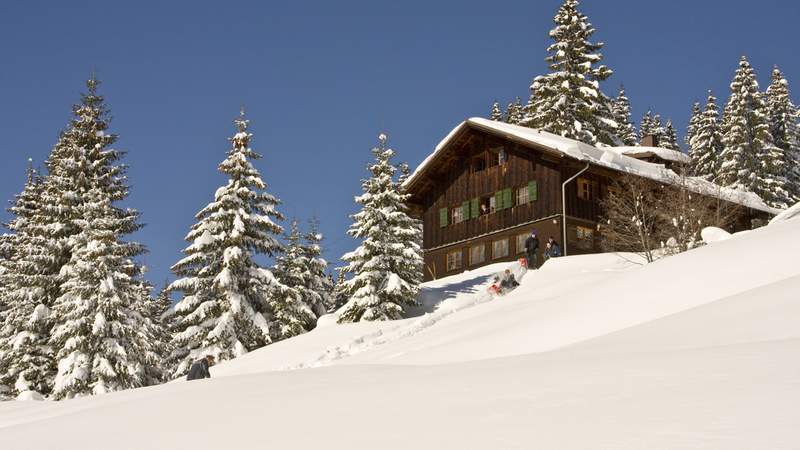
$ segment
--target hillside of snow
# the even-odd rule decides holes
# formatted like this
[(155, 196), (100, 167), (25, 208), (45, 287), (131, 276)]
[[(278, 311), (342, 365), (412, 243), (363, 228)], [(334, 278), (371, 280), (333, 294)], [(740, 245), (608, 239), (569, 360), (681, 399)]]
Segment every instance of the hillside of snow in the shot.
[(485, 291), (491, 275), (509, 265), (495, 265), (425, 284), (421, 307), (403, 321), (338, 325), (326, 317), (316, 330), (211, 368), (213, 378), (59, 402), (7, 402), (0, 404), (0, 442), (13, 449), (219, 449), (223, 448), (426, 449), (799, 449), (800, 357), (800, 216), (787, 215), (767, 227), (717, 240), (709, 245), (646, 265), (631, 255), (593, 255), (553, 259), (540, 270), (526, 272), (513, 264), (522, 285), (505, 297), (493, 298)]

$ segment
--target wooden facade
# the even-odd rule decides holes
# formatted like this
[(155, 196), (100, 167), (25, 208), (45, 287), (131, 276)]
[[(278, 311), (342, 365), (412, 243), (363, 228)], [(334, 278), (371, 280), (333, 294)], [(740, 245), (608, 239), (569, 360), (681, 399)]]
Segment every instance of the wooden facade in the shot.
[[(524, 255), (523, 240), (535, 228), (541, 243), (540, 253), (548, 237), (553, 236), (559, 244), (563, 244), (561, 188), (563, 182), (585, 168), (586, 164), (545, 148), (476, 127), (462, 126), (450, 138), (446, 146), (436, 153), (421, 175), (413, 178), (407, 187), (411, 197), (412, 210), (423, 219), (423, 246), (425, 254), (425, 280), (439, 278), (491, 263), (516, 260)], [(599, 219), (602, 215), (601, 200), (608, 192), (609, 183), (620, 173), (598, 166), (592, 166), (566, 187), (567, 243), (570, 254), (599, 252)]]

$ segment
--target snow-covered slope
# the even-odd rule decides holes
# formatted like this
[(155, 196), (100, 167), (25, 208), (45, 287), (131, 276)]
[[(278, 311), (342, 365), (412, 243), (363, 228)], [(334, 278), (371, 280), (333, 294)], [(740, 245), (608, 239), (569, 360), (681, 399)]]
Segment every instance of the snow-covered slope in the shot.
[(522, 273), (522, 286), (503, 298), (488, 298), (485, 288), (489, 275), (504, 266), (491, 267), (427, 284), (419, 316), (397, 322), (323, 326), (310, 333), (273, 345), (212, 369), (214, 378), (62, 402), (11, 402), (0, 405), (0, 442), (16, 449), (266, 448), (387, 449), (427, 448), (496, 449), (800, 449), (798, 405), (800, 401), (800, 263), (800, 219), (794, 218), (644, 266), (628, 256), (598, 255), (553, 259), (539, 271)]

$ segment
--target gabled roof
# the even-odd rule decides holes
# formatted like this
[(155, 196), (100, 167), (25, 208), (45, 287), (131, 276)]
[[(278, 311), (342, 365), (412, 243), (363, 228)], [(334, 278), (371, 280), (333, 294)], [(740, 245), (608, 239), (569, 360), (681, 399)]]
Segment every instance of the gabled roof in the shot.
[[(667, 184), (679, 184), (681, 177), (661, 164), (651, 163), (634, 158), (613, 147), (597, 147), (540, 130), (481, 118), (470, 118), (458, 125), (438, 144), (434, 150), (416, 169), (404, 183), (405, 187), (411, 187), (429, 170), (431, 166), (460, 132), (467, 129), (474, 129), (519, 143), (554, 155), (588, 163), (616, 171), (644, 177)], [(690, 177), (686, 180), (690, 190), (697, 193), (719, 198), (748, 207), (776, 215), (780, 210), (769, 207), (754, 193), (724, 188), (697, 177)], [(645, 147), (651, 150), (657, 150), (661, 153), (680, 158), (667, 152), (675, 152), (671, 150), (651, 147)], [(636, 147), (621, 147), (627, 152)]]

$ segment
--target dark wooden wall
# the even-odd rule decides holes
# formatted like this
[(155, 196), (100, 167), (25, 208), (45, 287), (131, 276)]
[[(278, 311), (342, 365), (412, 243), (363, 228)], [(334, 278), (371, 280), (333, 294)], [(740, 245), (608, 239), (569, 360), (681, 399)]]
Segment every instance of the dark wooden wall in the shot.
[[(607, 189), (609, 182), (608, 178), (602, 175), (596, 173), (591, 169), (581, 174), (579, 178), (584, 178), (596, 182), (596, 187), (592, 200), (585, 200), (578, 197), (578, 180), (576, 179), (570, 182), (565, 188), (567, 203), (566, 201), (567, 213), (568, 216), (591, 221), (597, 221), (603, 213), (601, 206), (600, 200), (607, 195)], [(564, 164), (563, 169), (563, 180), (559, 182), (559, 201), (560, 197), (561, 182), (568, 179), (580, 171), (585, 165), (579, 165), (573, 164)], [(561, 207), (560, 205), (557, 210), (560, 214)]]
[[(500, 232), (426, 252), (424, 256), (425, 268), (424, 278), (426, 281), (451, 275), (486, 265), (495, 263), (515, 261), (524, 256), (523, 249), (516, 246), (516, 236), (520, 234), (529, 234), (532, 229), (536, 229), (540, 242), (540, 248), (538, 254), (538, 265), (543, 263), (543, 252), (548, 236), (558, 237), (560, 232), (560, 221), (550, 218), (509, 229)], [(492, 253), (492, 243), (497, 240), (509, 238), (509, 254), (504, 257), (497, 258)], [(462, 267), (452, 271), (447, 271), (447, 254), (454, 251), (462, 252)], [(478, 264), (471, 264), (469, 258), (470, 247), (485, 245), (485, 261)]]
[[(558, 161), (544, 159), (540, 153), (510, 142), (479, 134), (454, 151), (461, 156), (452, 166), (445, 176), (428, 194), (423, 205), (424, 237), (424, 248), (429, 249), (519, 225), (540, 218), (558, 214), (560, 210), (560, 196), (561, 172)], [(536, 180), (538, 188), (538, 199), (525, 205), (519, 205), (458, 223), (440, 227), (439, 212), (442, 208), (452, 209), (473, 198), (489, 196), (502, 189), (526, 187), (529, 182)], [(503, 145), (508, 156), (507, 163), (474, 173), (470, 169), (470, 159), (483, 151)]]
[[(423, 245), (425, 252), (425, 279), (439, 278), (484, 265), (518, 259), (521, 255), (516, 247), (515, 236), (535, 228), (539, 234), (542, 250), (548, 236), (553, 236), (561, 245), (563, 241), (561, 222), (561, 183), (585, 167), (585, 163), (555, 156), (472, 129), (461, 135), (448, 151), (447, 161), (430, 174), (425, 188), (417, 191), (413, 203), (414, 211), (421, 215), (424, 224)], [(603, 215), (600, 201), (608, 195), (608, 187), (622, 174), (593, 166), (579, 177), (596, 182), (591, 200), (579, 198), (577, 178), (566, 186), (567, 232), (567, 244), (570, 255), (599, 252), (602, 229), (598, 224)], [(453, 224), (448, 213), (448, 226), (440, 227), (440, 209), (445, 208), (451, 210), (476, 197), (486, 197), (506, 188), (516, 189), (526, 186), (531, 181), (537, 181), (538, 197), (536, 201), (468, 219), (458, 224)], [(471, 168), (471, 161), (477, 155), (500, 146), (504, 147), (507, 157), (507, 163), (475, 172)], [(735, 226), (736, 230), (750, 228), (752, 218), (767, 220), (770, 215), (744, 208)], [(592, 248), (579, 248), (576, 244), (576, 225), (594, 229), (594, 240)], [(492, 258), (492, 241), (509, 237), (509, 255), (501, 258)], [(470, 266), (469, 248), (476, 245), (486, 245), (485, 262)], [(447, 254), (454, 251), (462, 252), (462, 267), (453, 271), (446, 271)]]

